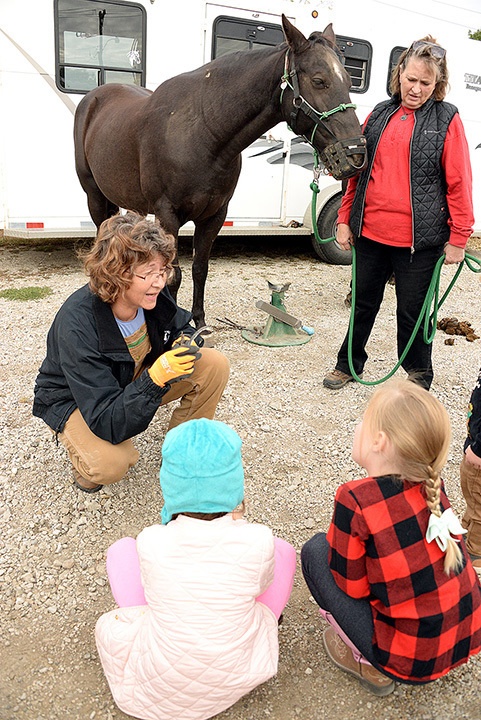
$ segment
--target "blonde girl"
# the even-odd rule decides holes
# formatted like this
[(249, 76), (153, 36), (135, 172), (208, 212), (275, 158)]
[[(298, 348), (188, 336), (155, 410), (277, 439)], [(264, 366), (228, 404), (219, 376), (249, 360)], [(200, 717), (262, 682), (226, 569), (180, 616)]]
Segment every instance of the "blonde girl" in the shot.
[(377, 695), (387, 695), (395, 689), (395, 680), (412, 684), (427, 683), (440, 677), (481, 650), (481, 588), (466, 551), (462, 537), (463, 531), (446, 495), (441, 475), (449, 451), (451, 435), (448, 414), (440, 402), (414, 381), (390, 381), (375, 392), (355, 433), (352, 451), (352, 458), (367, 471), (367, 477), (340, 485), (336, 494), (333, 517), (327, 534), (319, 533), (304, 545), (301, 556), (304, 577), (329, 626), (323, 636), (326, 653), (337, 666), (356, 677), (365, 688)]

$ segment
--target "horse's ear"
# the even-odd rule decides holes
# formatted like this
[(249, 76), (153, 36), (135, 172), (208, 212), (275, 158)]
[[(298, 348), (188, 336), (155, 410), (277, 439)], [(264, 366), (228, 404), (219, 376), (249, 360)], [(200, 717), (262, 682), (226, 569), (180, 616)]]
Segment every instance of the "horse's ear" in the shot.
[(332, 43), (333, 46), (337, 45), (336, 44), (336, 37), (334, 32), (333, 29), (332, 23), (330, 23), (324, 30), (322, 34), (328, 41)]
[(287, 18), (283, 13), (282, 15), (282, 26), (287, 43), (292, 52), (296, 54), (304, 51), (309, 47), (309, 43), (301, 31), (296, 28)]

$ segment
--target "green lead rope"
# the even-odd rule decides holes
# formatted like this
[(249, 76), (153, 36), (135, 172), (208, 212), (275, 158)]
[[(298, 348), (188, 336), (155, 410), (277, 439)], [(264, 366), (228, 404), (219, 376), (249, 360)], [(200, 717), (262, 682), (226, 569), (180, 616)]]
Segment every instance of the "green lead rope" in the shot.
[[(407, 345), (398, 361), (391, 371), (381, 379), (373, 381), (363, 381), (354, 370), (352, 358), (352, 343), (354, 324), (354, 318), (356, 298), (356, 253), (354, 245), (352, 251), (352, 278), (351, 289), (352, 293), (348, 340), (348, 362), (351, 375), (358, 383), (368, 386), (374, 386), (380, 384), (390, 378), (402, 364), (413, 343), (420, 326), (424, 320), (423, 337), (425, 344), (431, 344), (435, 336), (437, 325), (437, 314), (453, 287), (464, 265), (476, 273), (481, 273), (481, 260), (471, 255), (466, 253), (447, 289), (439, 301), (439, 296), (441, 269), (444, 263), (444, 254), (439, 258), (433, 272), (430, 284), (419, 316)], [(323, 244), (334, 241), (336, 237), (320, 238), (317, 226), (317, 196), (319, 189), (317, 181), (320, 171), (317, 155), (315, 152), (314, 180), (310, 185), (313, 195), (311, 206), (313, 234), (318, 243)], [(430, 325), (433, 327), (430, 333)]]
[[(432, 344), (436, 332), (438, 311), (446, 299), (454, 285), (464, 265), (476, 273), (481, 273), (481, 260), (467, 253), (464, 260), (460, 264), (452, 280), (439, 301), (439, 296), (441, 269), (444, 263), (444, 254), (439, 258), (436, 264), (421, 311), (409, 340), (399, 360), (390, 372), (381, 379), (373, 381), (364, 381), (354, 372), (352, 357), (352, 342), (354, 326), (354, 318), (356, 298), (356, 255), (355, 248), (353, 245), (352, 250), (352, 296), (348, 340), (348, 360), (350, 373), (357, 382), (367, 386), (374, 386), (380, 384), (390, 378), (402, 364), (413, 343), (420, 326), (424, 319), (423, 336), (425, 344)], [(432, 331), (428, 330), (432, 324)]]

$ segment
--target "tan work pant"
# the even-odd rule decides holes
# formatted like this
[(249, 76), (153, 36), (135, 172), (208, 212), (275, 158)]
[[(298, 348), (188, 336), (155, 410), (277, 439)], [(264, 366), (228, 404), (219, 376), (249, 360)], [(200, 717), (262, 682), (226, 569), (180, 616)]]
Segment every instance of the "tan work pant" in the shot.
[[(82, 477), (95, 484), (107, 485), (119, 481), (139, 459), (139, 454), (130, 438), (115, 445), (96, 436), (89, 428), (77, 408), (68, 419), (63, 432), (57, 435), (66, 449), (73, 466)], [(213, 419), (219, 401), (223, 392), (229, 376), (229, 362), (225, 356), (213, 348), (202, 348), (201, 355), (195, 364), (194, 372), (186, 378), (172, 384), (171, 389), (163, 396), (161, 406), (180, 398), (180, 404), (173, 410), (168, 430), (190, 419), (204, 418)]]
[(462, 525), (468, 531), (465, 538), (467, 549), (471, 555), (481, 557), (481, 469), (467, 462), (464, 456), (460, 468), (460, 473), (461, 487), (466, 504), (466, 510), (462, 519)]

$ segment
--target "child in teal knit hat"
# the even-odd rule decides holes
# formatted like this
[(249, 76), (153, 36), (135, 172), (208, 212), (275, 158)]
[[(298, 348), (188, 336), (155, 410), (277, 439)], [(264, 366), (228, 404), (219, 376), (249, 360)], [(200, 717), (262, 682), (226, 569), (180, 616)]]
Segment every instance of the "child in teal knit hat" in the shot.
[(228, 513), (241, 504), (244, 498), (244, 472), (241, 454), (242, 441), (237, 433), (228, 425), (214, 420), (201, 419), (181, 424), (168, 432), (162, 448), (162, 464), (160, 470), (160, 483), (164, 499), (164, 504), (161, 514), (162, 524), (168, 523), (175, 514), (193, 514)]
[(290, 596), (296, 564), (296, 552), (290, 544), (273, 536), (269, 527), (248, 522), (243, 518), (244, 478), (240, 437), (231, 427), (221, 422), (202, 418), (185, 422), (169, 431), (163, 443), (160, 480), (164, 501), (161, 515), (162, 523), (144, 529), (137, 538), (123, 538), (110, 547), (107, 556), (107, 568), (113, 595), (119, 607), (101, 616), (97, 622), (95, 634), (101, 662), (116, 703), (123, 712), (145, 720), (206, 720), (223, 711), (255, 687), (276, 674), (278, 658), (278, 619)]

